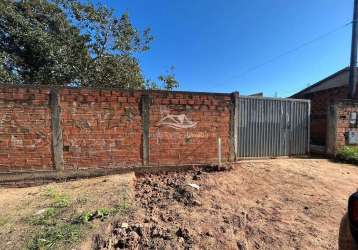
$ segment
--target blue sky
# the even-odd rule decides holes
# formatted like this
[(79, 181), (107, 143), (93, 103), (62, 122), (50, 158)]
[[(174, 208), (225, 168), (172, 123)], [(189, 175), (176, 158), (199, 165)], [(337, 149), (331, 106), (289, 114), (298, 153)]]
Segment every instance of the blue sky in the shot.
[(146, 77), (154, 79), (173, 65), (175, 66), (175, 74), (180, 83), (179, 90), (192, 91), (228, 92), (238, 91), (242, 94), (250, 94), (262, 91), (266, 96), (275, 96), (286, 97), (349, 65), (350, 52), (351, 26), (347, 26), (328, 36), (295, 52), (281, 58), (254, 71), (241, 75), (248, 69), (343, 25), (352, 19), (353, 0), (302, 0), (298, 1), (282, 0), (227, 0), (223, 1), (205, 0), (151, 0), (102, 0), (101, 2), (115, 9), (120, 14), (124, 11), (128, 12), (134, 25), (140, 29), (150, 27), (155, 38), (150, 51), (139, 57)]

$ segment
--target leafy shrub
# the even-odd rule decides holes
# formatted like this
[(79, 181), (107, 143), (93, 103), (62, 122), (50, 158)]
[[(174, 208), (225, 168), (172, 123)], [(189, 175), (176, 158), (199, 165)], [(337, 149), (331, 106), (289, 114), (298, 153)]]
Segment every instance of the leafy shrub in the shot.
[(358, 164), (358, 147), (356, 146), (345, 146), (345, 147), (338, 151), (338, 152), (336, 156), (337, 159), (342, 161), (351, 163), (356, 164)]

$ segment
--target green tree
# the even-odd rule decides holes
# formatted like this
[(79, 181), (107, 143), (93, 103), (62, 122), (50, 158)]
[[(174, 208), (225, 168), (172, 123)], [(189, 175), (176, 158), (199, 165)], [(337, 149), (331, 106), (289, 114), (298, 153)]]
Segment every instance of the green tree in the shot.
[[(113, 10), (101, 5), (96, 5), (90, 2), (84, 3), (77, 0), (0, 0), (0, 77), (2, 82), (11, 83), (64, 85), (77, 86), (106, 86), (137, 89), (149, 86), (143, 75), (136, 55), (149, 50), (149, 46), (153, 39), (149, 29), (140, 32), (133, 26), (127, 13), (117, 17)], [(172, 89), (178, 86), (177, 82), (172, 71), (167, 75), (158, 77), (164, 88)]]

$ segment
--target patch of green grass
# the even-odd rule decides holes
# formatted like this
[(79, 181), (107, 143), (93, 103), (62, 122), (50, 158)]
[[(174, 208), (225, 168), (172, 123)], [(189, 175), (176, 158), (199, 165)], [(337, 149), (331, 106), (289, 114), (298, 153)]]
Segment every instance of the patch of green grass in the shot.
[(42, 213), (41, 214), (32, 216), (28, 221), (33, 225), (39, 225), (44, 226), (55, 225), (57, 220), (57, 217), (61, 211), (59, 209), (52, 207), (51, 207), (47, 209)]
[(358, 164), (358, 147), (356, 146), (346, 146), (339, 150), (336, 156), (337, 159), (342, 161), (351, 163), (356, 164)]
[(64, 201), (66, 196), (53, 190), (51, 190), (46, 193), (55, 201), (49, 209), (48, 207), (45, 211), (38, 215), (34, 215), (30, 220), (30, 224), (37, 226), (33, 236), (27, 245), (27, 249), (37, 249), (42, 250), (62, 248), (68, 249), (80, 240), (86, 230), (91, 227), (90, 222), (96, 219), (103, 221), (108, 218), (117, 215), (125, 215), (130, 212), (131, 208), (125, 197), (120, 203), (113, 207), (109, 208), (100, 208), (93, 212), (84, 212), (80, 215), (73, 214), (68, 218), (63, 218), (71, 208), (60, 204), (69, 204)]
[(52, 206), (56, 208), (63, 208), (68, 207), (71, 201), (71, 200), (68, 194), (59, 192), (53, 188), (48, 188), (46, 191), (46, 196), (51, 197), (49, 198), (53, 199), (53, 203)]
[[(27, 247), (29, 249), (35, 249), (39, 250), (63, 248), (71, 245), (77, 242), (80, 238), (81, 234), (81, 230), (85, 230), (83, 224), (71, 218), (69, 219), (63, 218), (63, 213), (67, 208), (63, 208), (51, 207), (39, 215), (35, 215), (29, 220), (32, 225), (38, 226), (34, 232), (32, 239), (28, 242)], [(76, 218), (79, 216), (75, 216), (72, 218)]]
[(62, 194), (56, 198), (53, 204), (54, 207), (59, 208), (64, 208), (69, 206), (70, 202), (70, 198), (69, 196), (65, 194)]
[(64, 213), (68, 210), (68, 206), (70, 205), (71, 201), (69, 195), (59, 192), (52, 188), (48, 188), (45, 193), (45, 196), (51, 199), (50, 207), (46, 209), (46, 210), (32, 216), (28, 220), (28, 222), (36, 227), (33, 233), (34, 235), (27, 245), (27, 249), (51, 249), (56, 248), (59, 246), (65, 246), (71, 243), (76, 242), (79, 238), (81, 226), (79, 224), (73, 223), (71, 219), (68, 220), (64, 218), (62, 218)]
[(74, 220), (78, 223), (83, 223), (83, 224), (91, 221), (95, 219), (98, 219), (102, 221), (110, 217), (117, 215), (124, 215), (129, 213), (131, 209), (131, 208), (128, 203), (124, 202), (126, 203), (121, 203), (111, 208), (101, 208), (93, 212), (89, 212), (87, 211), (83, 213), (76, 219)]
[(60, 247), (68, 246), (76, 242), (80, 239), (81, 233), (82, 228), (80, 224), (66, 223), (61, 223), (51, 226), (45, 227), (36, 234), (28, 244), (27, 248), (31, 250), (43, 250), (52, 249)]
[(93, 218), (93, 213), (87, 211), (87, 212), (82, 213), (79, 218), (79, 222), (82, 223), (86, 223), (92, 220)]

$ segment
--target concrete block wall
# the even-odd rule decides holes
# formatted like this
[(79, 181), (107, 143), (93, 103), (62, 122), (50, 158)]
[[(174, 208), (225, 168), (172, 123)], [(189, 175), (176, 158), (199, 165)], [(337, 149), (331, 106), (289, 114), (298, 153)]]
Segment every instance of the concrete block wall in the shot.
[(111, 168), (120, 168), (153, 165), (158, 166), (169, 165), (202, 164), (216, 163), (218, 159), (218, 139), (221, 138), (222, 161), (228, 161), (233, 153), (232, 112), (234, 106), (231, 94), (152, 91), (129, 91), (114, 89), (78, 89), (4, 85), (0, 85), (0, 172), (50, 170), (65, 170)]

